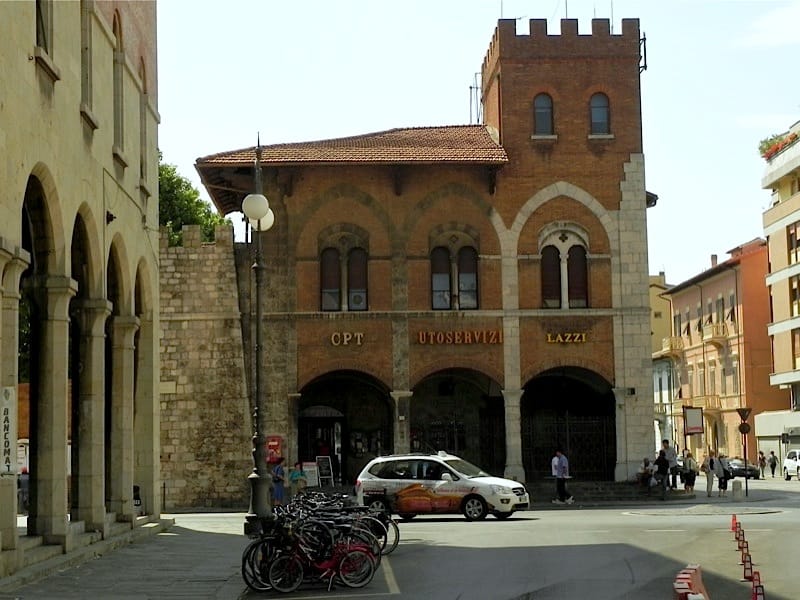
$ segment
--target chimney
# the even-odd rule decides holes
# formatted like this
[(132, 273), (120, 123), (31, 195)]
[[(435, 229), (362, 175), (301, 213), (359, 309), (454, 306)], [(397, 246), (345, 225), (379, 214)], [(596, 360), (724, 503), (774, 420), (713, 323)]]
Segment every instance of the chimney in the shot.
[(718, 262), (718, 259), (717, 254), (712, 254), (711, 257), (711, 264), (712, 268), (717, 266)]

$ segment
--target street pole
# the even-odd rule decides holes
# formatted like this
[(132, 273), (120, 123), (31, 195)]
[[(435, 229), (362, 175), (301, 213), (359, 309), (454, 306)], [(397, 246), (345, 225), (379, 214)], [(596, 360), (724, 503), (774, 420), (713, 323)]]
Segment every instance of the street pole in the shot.
[(247, 196), (243, 201), (242, 210), (249, 220), (250, 225), (256, 227), (255, 261), (252, 267), (255, 272), (256, 294), (255, 292), (256, 317), (254, 351), (254, 384), (252, 392), (253, 419), (254, 431), (252, 439), (253, 470), (248, 477), (250, 488), (250, 504), (245, 525), (245, 534), (250, 535), (260, 532), (262, 521), (273, 517), (269, 500), (270, 481), (267, 470), (265, 441), (266, 423), (266, 408), (262, 386), (263, 329), (262, 322), (263, 318), (262, 291), (265, 266), (263, 259), (261, 232), (269, 229), (274, 221), (274, 216), (269, 208), (269, 203), (262, 193), (261, 172), (261, 149), (260, 141), (256, 149), (255, 174), (255, 193)]

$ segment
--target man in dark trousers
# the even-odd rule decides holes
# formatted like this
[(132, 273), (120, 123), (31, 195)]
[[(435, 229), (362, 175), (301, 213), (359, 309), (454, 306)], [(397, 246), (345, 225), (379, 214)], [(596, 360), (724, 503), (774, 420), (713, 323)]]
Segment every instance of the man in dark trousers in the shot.
[(556, 481), (556, 485), (558, 497), (552, 501), (555, 504), (572, 504), (574, 500), (571, 494), (569, 494), (566, 488), (566, 479), (569, 478), (569, 461), (560, 448), (556, 450), (556, 456), (558, 460), (555, 471)]

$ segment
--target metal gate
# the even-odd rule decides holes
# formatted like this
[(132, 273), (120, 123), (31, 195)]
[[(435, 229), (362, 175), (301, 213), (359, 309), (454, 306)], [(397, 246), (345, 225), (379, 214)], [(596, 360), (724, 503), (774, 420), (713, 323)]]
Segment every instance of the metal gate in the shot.
[(616, 437), (614, 416), (574, 415), (567, 411), (561, 414), (555, 414), (551, 411), (534, 411), (522, 418), (522, 437), (523, 461), (527, 481), (540, 480), (551, 475), (551, 460), (557, 447), (561, 447), (570, 461), (570, 474), (577, 479), (588, 480), (613, 480), (616, 458)]

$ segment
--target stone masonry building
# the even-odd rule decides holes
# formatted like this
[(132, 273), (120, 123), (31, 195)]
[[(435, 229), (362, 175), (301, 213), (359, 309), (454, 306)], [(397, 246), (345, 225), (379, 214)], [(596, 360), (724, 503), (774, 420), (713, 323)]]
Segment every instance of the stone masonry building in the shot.
[[(0, 584), (32, 565), (100, 542), (106, 547), (155, 528), (161, 510), (158, 393), (159, 364), (157, 78), (156, 9), (154, 2), (39, 0), (35, 2), (3, 2), (0, 8), (0, 295), (0, 405), (4, 451), (0, 481)], [(24, 465), (29, 471), (29, 498), (18, 506), (17, 481), (22, 472), (16, 454), (19, 432), (30, 433)], [(16, 408), (18, 389), (29, 391), (29, 411)], [(18, 515), (26, 519), (26, 528), (18, 528)]]

